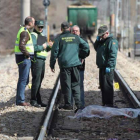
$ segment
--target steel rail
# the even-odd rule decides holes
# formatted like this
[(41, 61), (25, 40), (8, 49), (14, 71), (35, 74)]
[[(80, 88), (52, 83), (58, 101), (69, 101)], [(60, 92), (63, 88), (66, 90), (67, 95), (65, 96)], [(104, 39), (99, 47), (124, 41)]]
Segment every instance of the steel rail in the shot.
[(117, 80), (123, 89), (125, 90), (126, 94), (128, 94), (128, 96), (135, 108), (140, 108), (140, 102), (139, 101), (132, 90), (130, 88), (123, 78), (122, 77), (120, 73), (119, 74), (118, 70), (115, 69), (114, 71), (114, 75)]
[(46, 116), (44, 122), (42, 126), (38, 137), (37, 140), (43, 140), (43, 139), (46, 134), (46, 132), (49, 122), (53, 109), (56, 99), (60, 85), (60, 79), (58, 79), (58, 83), (55, 84), (57, 84), (55, 89), (54, 94), (51, 101), (50, 106), (49, 108)]
[[(135, 108), (140, 108), (140, 102), (137, 98), (134, 93), (130, 88), (123, 78), (122, 77), (120, 73), (115, 69), (114, 71), (114, 75), (117, 80), (128, 96)], [(92, 37), (88, 37), (93, 46), (94, 46), (94, 43), (91, 38)]]
[[(115, 69), (114, 72), (114, 78), (118, 81), (120, 85), (128, 96), (135, 108), (140, 108), (140, 103), (139, 101), (133, 92), (125, 81), (121, 75), (118, 71), (118, 70)], [(46, 134), (47, 129), (49, 122), (53, 109), (56, 99), (60, 85), (60, 79), (57, 80), (58, 82), (56, 86), (52, 100), (50, 104), (50, 107), (49, 108), (43, 124), (38, 137), (37, 140), (43, 140), (43, 139)], [(93, 43), (90, 37), (90, 39), (91, 43), (94, 44), (94, 41)]]

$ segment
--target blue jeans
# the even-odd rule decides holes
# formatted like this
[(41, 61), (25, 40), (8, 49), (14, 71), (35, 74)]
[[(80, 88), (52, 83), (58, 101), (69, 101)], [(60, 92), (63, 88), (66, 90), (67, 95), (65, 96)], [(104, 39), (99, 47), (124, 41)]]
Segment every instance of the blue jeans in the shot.
[(81, 95), (80, 93), (81, 99), (81, 104), (83, 108), (85, 106), (84, 95), (84, 82), (83, 84), (84, 80), (84, 71), (80, 71), (80, 91)]
[[(81, 106), (84, 107), (85, 106), (84, 95), (84, 82), (83, 84), (84, 80), (84, 71), (79, 71), (80, 77), (80, 92)], [(71, 94), (71, 103), (73, 106), (73, 96)]]
[(24, 59), (23, 63), (19, 64), (18, 67), (19, 73), (19, 77), (17, 87), (16, 101), (16, 105), (20, 104), (21, 103), (25, 102), (25, 97), (24, 92), (25, 94), (25, 88), (29, 81), (29, 75), (31, 64), (31, 60), (29, 59)]

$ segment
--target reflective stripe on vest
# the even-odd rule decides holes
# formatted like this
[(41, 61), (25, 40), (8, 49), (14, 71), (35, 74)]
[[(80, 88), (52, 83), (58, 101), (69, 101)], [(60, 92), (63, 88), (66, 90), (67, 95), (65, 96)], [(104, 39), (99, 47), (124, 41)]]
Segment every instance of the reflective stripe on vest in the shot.
[[(47, 57), (47, 53), (44, 49), (43, 51), (37, 52), (36, 55), (38, 56), (42, 56)], [(38, 38), (38, 34), (34, 32), (30, 33), (34, 35), (35, 35), (36, 39)], [(41, 35), (43, 36), (42, 33)]]
[(33, 43), (31, 36), (28, 30), (26, 29), (24, 28), (26, 27), (21, 27), (18, 32), (17, 34), (17, 38), (15, 42), (15, 54), (18, 55), (22, 55), (24, 54), (20, 51), (19, 47), (20, 37), (21, 32), (25, 31), (29, 34), (30, 40), (29, 39), (26, 45), (25, 44), (26, 49), (29, 53), (30, 54), (34, 55), (32, 54), (34, 54), (34, 50)]

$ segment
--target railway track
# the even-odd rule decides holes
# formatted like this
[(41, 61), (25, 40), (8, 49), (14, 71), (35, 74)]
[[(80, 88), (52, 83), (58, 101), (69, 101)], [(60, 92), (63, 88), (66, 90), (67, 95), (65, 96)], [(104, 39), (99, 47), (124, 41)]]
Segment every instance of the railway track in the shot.
[[(61, 104), (63, 98), (59, 88), (60, 85), (59, 78), (57, 78), (56, 84), (54, 88), (52, 96), (49, 103), (49, 106), (46, 112), (46, 116), (44, 117), (44, 121), (42, 124), (40, 132), (37, 138), (35, 139), (40, 140), (72, 140), (70, 139), (77, 140), (85, 140), (89, 139), (94, 140), (106, 140), (110, 138), (110, 139), (121, 140), (138, 140), (140, 137), (140, 129), (139, 124), (140, 122), (139, 117), (135, 119), (131, 119), (123, 116), (116, 116), (109, 119), (93, 118), (69, 119), (71, 118), (67, 117), (68, 116), (74, 116), (74, 110), (69, 110), (58, 109), (58, 105)], [(114, 71), (115, 77), (114, 81), (118, 82), (120, 86), (120, 90), (115, 91), (115, 104), (120, 108), (129, 107), (134, 108), (138, 108), (140, 107), (140, 103), (139, 101), (133, 92), (117, 70)], [(92, 98), (94, 99), (94, 94), (90, 95), (89, 94), (85, 94), (85, 101), (88, 101), (87, 105), (89, 105), (94, 104), (94, 100), (91, 100)], [(99, 95), (98, 98), (101, 98), (101, 95)]]

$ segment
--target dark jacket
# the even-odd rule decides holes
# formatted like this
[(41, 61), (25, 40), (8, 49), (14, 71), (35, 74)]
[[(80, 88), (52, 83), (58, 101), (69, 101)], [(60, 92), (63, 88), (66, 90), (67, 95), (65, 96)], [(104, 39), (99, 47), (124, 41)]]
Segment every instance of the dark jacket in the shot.
[[(58, 63), (60, 68), (65, 68), (77, 66), (81, 65), (81, 60), (80, 62), (79, 55), (83, 60), (86, 56), (87, 57), (89, 50), (89, 45), (82, 39), (76, 35), (72, 34), (68, 31), (66, 31), (62, 33), (57, 37), (55, 38), (54, 43), (52, 47), (51, 53), (50, 64), (51, 69), (54, 69), (54, 66), (56, 62), (57, 57), (58, 59)], [(80, 54), (79, 52), (80, 49)]]
[[(44, 51), (43, 45), (38, 45), (37, 42), (36, 36), (33, 34), (31, 34), (32, 39), (35, 53), (34, 56), (36, 60), (37, 58), (37, 57), (36, 53), (39, 52)], [(43, 36), (42, 33), (38, 32), (34, 29), (33, 33), (34, 32), (38, 34), (38, 36)], [(44, 56), (40, 57), (42, 56), (38, 57), (38, 59), (41, 59), (46, 60), (46, 57), (42, 57)], [(51, 50), (51, 49), (48, 45), (46, 49), (47, 52)], [(47, 39), (46, 37), (46, 41), (47, 43)]]
[(100, 68), (104, 68), (108, 67), (112, 69), (114, 69), (116, 65), (116, 61), (118, 48), (118, 41), (115, 39), (114, 39), (112, 35), (108, 35), (110, 36), (104, 40), (98, 41), (96, 39), (94, 46), (95, 49), (97, 53), (96, 56), (96, 63), (99, 69)]
[[(79, 69), (80, 71), (84, 71), (85, 69), (85, 58), (82, 64), (82, 65), (79, 66)], [(80, 36), (82, 39), (88, 43), (86, 39), (81, 36)], [(89, 56), (90, 52), (90, 49), (89, 52), (87, 56)]]

